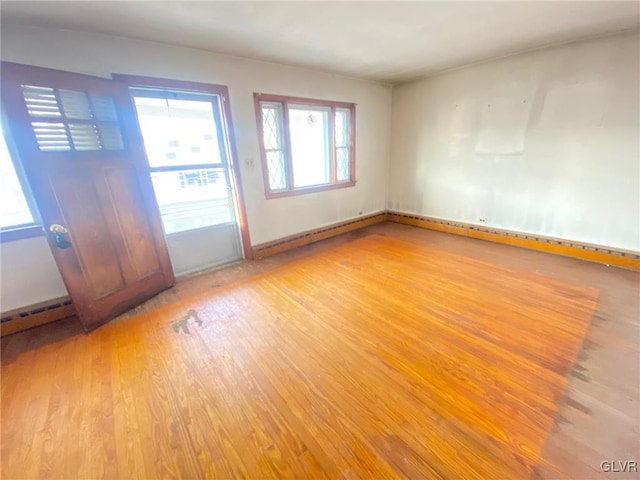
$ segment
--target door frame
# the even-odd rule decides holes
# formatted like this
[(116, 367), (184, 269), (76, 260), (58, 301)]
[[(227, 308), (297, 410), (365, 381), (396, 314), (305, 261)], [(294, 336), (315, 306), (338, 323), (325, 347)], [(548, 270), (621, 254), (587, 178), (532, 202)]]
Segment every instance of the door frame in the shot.
[(194, 93), (219, 95), (221, 101), (222, 127), (225, 138), (224, 146), (227, 150), (228, 165), (238, 217), (241, 241), (244, 258), (248, 260), (253, 260), (253, 252), (251, 245), (242, 184), (237, 152), (228, 90), (228, 86), (197, 82), (124, 74), (112, 74), (112, 79), (126, 84), (131, 88), (148, 88), (181, 91)]

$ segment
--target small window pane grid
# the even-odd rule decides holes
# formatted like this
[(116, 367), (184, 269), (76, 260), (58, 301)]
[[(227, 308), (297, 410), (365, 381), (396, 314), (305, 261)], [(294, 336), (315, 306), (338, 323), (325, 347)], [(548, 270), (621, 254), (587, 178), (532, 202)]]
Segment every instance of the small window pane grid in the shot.
[(110, 96), (98, 95), (88, 95), (87, 93), (39, 86), (22, 85), (22, 92), (26, 107), (32, 119), (31, 126), (41, 152), (119, 150), (125, 149), (114, 100)]
[(339, 182), (349, 181), (349, 147), (336, 147), (336, 166), (337, 170), (336, 175), (338, 183)]
[(287, 187), (287, 179), (285, 165), (283, 134), (282, 129), (283, 122), (282, 113), (282, 105), (277, 103), (262, 103), (262, 119), (263, 141), (266, 159), (268, 167), (269, 187), (271, 191), (285, 190)]
[(261, 141), (263, 164), (267, 194), (287, 194), (308, 191), (317, 191), (341, 184), (345, 186), (353, 185), (353, 158), (352, 117), (355, 106), (351, 104), (335, 104), (331, 102), (256, 94)]
[(286, 189), (286, 173), (285, 168), (284, 155), (282, 151), (267, 151), (266, 153), (268, 166), (269, 180), (269, 186), (272, 191), (282, 190)]
[(350, 177), (350, 149), (351, 131), (350, 110), (346, 109), (336, 109), (335, 116), (335, 137), (336, 159), (336, 178), (338, 182), (342, 182), (349, 181)]

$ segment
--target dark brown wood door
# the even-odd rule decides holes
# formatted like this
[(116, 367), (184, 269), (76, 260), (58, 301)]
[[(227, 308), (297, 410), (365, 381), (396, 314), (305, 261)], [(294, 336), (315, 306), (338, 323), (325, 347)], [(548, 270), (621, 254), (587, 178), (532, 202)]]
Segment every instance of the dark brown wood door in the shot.
[(53, 254), (82, 324), (89, 331), (173, 284), (174, 277), (164, 238), (159, 212), (146, 166), (146, 160), (127, 86), (111, 80), (60, 71), (2, 62), (2, 97), (6, 120), (39, 210)]

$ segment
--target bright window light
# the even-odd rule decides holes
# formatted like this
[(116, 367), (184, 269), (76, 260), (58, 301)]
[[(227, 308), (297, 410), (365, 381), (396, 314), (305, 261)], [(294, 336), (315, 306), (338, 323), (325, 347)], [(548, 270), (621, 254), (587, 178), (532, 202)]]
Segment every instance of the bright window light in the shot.
[(235, 221), (234, 207), (223, 157), (223, 151), (218, 139), (221, 131), (218, 96), (200, 97), (196, 99), (166, 98), (163, 93), (135, 92), (134, 100), (148, 160), (151, 177), (166, 235), (210, 226), (227, 224)]
[(4, 229), (32, 224), (34, 223), (34, 218), (28, 204), (7, 146), (3, 131), (0, 127), (0, 228)]
[(294, 188), (306, 187), (316, 185), (327, 184), (331, 182), (331, 172), (330, 168), (331, 154), (331, 149), (329, 129), (330, 108), (317, 108), (311, 109), (300, 106), (290, 105), (289, 110), (289, 123), (292, 160), (293, 180)]
[(328, 189), (355, 186), (354, 127), (355, 105), (350, 103), (287, 97), (267, 94), (255, 94), (257, 121), (260, 131), (259, 135), (266, 196), (272, 198), (302, 193), (316, 192)]

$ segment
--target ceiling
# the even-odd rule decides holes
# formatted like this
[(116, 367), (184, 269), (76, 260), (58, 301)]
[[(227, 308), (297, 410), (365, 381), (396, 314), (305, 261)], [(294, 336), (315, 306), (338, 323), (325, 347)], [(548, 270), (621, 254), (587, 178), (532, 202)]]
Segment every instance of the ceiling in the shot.
[(451, 68), (535, 48), (637, 27), (640, 23), (640, 3), (607, 1), (463, 2), (192, 2), (145, 1), (110, 2), (4, 1), (0, 3), (2, 24), (25, 25), (94, 32), (155, 41), (227, 54), (338, 73), (386, 83), (405, 82)]

